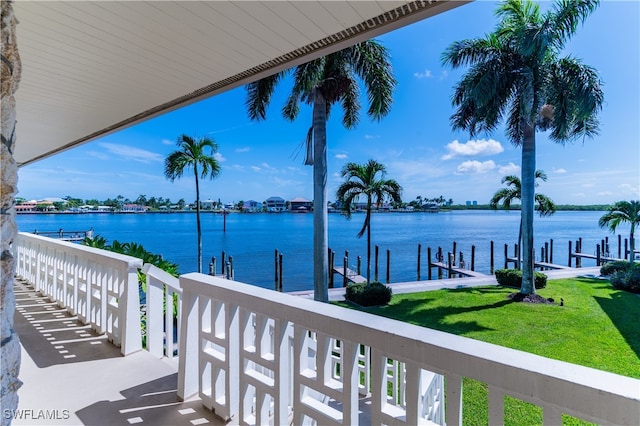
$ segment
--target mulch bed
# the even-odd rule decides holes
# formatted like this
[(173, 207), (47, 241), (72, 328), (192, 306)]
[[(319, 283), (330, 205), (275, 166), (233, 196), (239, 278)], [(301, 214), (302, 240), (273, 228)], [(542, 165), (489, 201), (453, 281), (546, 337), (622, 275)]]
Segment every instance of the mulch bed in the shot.
[(537, 294), (529, 294), (529, 295), (517, 292), (518, 293), (512, 293), (507, 296), (510, 299), (516, 302), (533, 303), (544, 304), (548, 304), (559, 305), (551, 298), (547, 299)]

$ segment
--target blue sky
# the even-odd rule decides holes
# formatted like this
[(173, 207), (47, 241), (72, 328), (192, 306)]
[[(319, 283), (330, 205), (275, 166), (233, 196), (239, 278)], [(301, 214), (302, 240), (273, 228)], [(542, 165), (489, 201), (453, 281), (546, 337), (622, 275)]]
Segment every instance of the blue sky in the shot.
[[(238, 88), (19, 169), (19, 196), (29, 199), (69, 196), (102, 200), (120, 195), (134, 200), (141, 194), (191, 202), (196, 198), (193, 178), (185, 177), (172, 183), (163, 176), (163, 159), (176, 148), (175, 140), (182, 132), (196, 137), (209, 136), (219, 144), (218, 158), (223, 169), (218, 179), (201, 183), (201, 197), (227, 201), (252, 200), (262, 201), (271, 196), (312, 198), (312, 168), (303, 164), (304, 153), (299, 148), (311, 121), (311, 110), (303, 107), (297, 121), (292, 123), (281, 118), (280, 109), (292, 86), (284, 80), (277, 90), (264, 122), (249, 121), (244, 105), (246, 94), (244, 88)], [(483, 36), (495, 27), (495, 2), (477, 1), (438, 16), (395, 31), (378, 38), (391, 52), (394, 72), (398, 82), (391, 113), (380, 122), (372, 122), (367, 116), (365, 99), (359, 125), (353, 131), (341, 127), (341, 111), (336, 107), (327, 125), (329, 199), (334, 200), (335, 189), (340, 183), (339, 171), (347, 161), (364, 162), (372, 158), (386, 164), (389, 178), (396, 179), (404, 188), (403, 199), (408, 202), (418, 196), (452, 198), (456, 204), (471, 200), (487, 203), (505, 174), (519, 174), (520, 151), (509, 143), (502, 128), (471, 141), (466, 132), (452, 132), (450, 125), (452, 88), (463, 73), (442, 67), (440, 55), (453, 41)], [(560, 204), (593, 204), (640, 198), (640, 2), (605, 0), (568, 45), (565, 53), (577, 57), (598, 70), (604, 83), (605, 105), (600, 117), (600, 135), (593, 139), (581, 140), (562, 146), (549, 141), (544, 133), (537, 133), (537, 168), (546, 171), (549, 180), (538, 189)]]

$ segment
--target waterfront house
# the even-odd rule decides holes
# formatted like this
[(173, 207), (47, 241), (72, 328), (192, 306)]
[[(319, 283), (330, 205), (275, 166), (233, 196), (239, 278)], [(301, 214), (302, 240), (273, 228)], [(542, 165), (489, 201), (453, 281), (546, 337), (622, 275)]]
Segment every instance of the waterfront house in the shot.
[[(2, 271), (16, 267), (19, 323), (2, 338), (3, 425), (9, 421), (5, 413), (47, 413), (71, 424), (224, 424), (228, 419), (237, 424), (461, 424), (463, 408), (462, 381), (466, 377), (488, 384), (488, 423), (503, 424), (506, 395), (541, 406), (544, 424), (561, 424), (564, 413), (602, 424), (640, 424), (640, 381), (456, 336), (203, 274), (187, 273), (177, 279), (135, 258), (23, 232), (3, 239)], [(314, 0), (285, 2), (143, 2), (112, 2), (107, 9), (101, 2), (13, 2), (19, 30), (15, 36), (10, 3), (3, 1), (2, 102), (3, 113), (2, 188), (12, 188), (17, 183), (13, 160), (22, 166), (177, 108), (361, 41), (463, 5), (466, 1), (325, 2)], [(147, 279), (146, 304), (141, 306), (137, 276), (141, 268)], [(13, 146), (13, 92), (16, 88), (15, 103), (20, 123)], [(3, 294), (12, 294), (13, 275), (2, 274)], [(1, 313), (3, 324), (12, 324), (14, 310), (7, 304)], [(272, 196), (269, 208), (284, 211), (285, 200)], [(144, 349), (142, 345), (141, 311), (147, 316)], [(10, 206), (15, 194), (2, 192), (3, 205)], [(22, 370), (19, 358), (19, 334), (23, 334)], [(166, 308), (176, 301), (179, 320)], [(19, 87), (18, 49), (24, 69)], [(2, 215), (3, 225), (12, 215)]]
[(273, 197), (269, 197), (266, 201), (266, 207), (268, 212), (284, 212), (286, 209), (286, 202), (283, 198), (275, 196), (271, 196)]
[(217, 206), (217, 202), (211, 199), (206, 199), (208, 200), (201, 200), (200, 203), (200, 208), (204, 210), (212, 210)]
[(311, 212), (313, 209), (313, 202), (309, 200), (299, 197), (289, 200), (289, 211), (298, 213)]
[(137, 204), (123, 204), (122, 209), (119, 211), (122, 213), (146, 213), (149, 207), (141, 205)]
[(246, 212), (261, 212), (263, 207), (263, 204), (254, 200), (248, 200), (243, 202), (243, 211)]
[(16, 213), (26, 213), (37, 212), (36, 207), (38, 203), (36, 200), (31, 200), (29, 201), (25, 201), (19, 204), (15, 204), (15, 209)]

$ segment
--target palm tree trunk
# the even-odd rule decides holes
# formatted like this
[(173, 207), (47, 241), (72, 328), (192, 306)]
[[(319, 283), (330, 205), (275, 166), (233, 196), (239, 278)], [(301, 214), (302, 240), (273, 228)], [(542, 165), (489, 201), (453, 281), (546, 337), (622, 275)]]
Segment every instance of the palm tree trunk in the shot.
[(199, 187), (199, 183), (197, 165), (194, 164), (194, 169), (196, 188), (196, 210), (197, 232), (197, 252), (198, 272), (201, 273), (202, 271), (202, 237), (200, 215), (200, 206)]
[(521, 211), (522, 229), (522, 283), (520, 292), (524, 294), (535, 294), (534, 277), (534, 264), (533, 253), (534, 241), (533, 232), (534, 204), (536, 156), (535, 151), (535, 129), (531, 126), (527, 125), (524, 132), (522, 151), (521, 194), (522, 207)]
[[(18, 406), (18, 390), (22, 384), (18, 377), (20, 368), (21, 354), (19, 338), (13, 328), (14, 321), (15, 299), (13, 289), (15, 262), (10, 245), (16, 234), (17, 228), (15, 220), (14, 198), (17, 192), (17, 165), (12, 155), (15, 145), (16, 107), (14, 94), (18, 88), (21, 71), (21, 64), (16, 41), (16, 21), (11, 1), (1, 0), (1, 52), (2, 56), (1, 91), (2, 142), (0, 146), (0, 159), (2, 171), (0, 183), (0, 199), (3, 209), (0, 219), (2, 234), (0, 241), (1, 264), (0, 303), (0, 334), (1, 338), (0, 351), (1, 369), (0, 380), (1, 410), (3, 414), (13, 412)], [(11, 416), (3, 415), (0, 422), (3, 426), (11, 424)]]
[(314, 227), (313, 259), (314, 263), (314, 300), (328, 303), (328, 224), (327, 189), (326, 114), (326, 102), (321, 92), (317, 89), (314, 96), (313, 116), (314, 150), (313, 177), (314, 213), (313, 219)]
[(367, 285), (371, 284), (370, 283), (371, 257), (371, 200), (369, 196), (367, 207), (367, 215), (365, 220), (367, 225)]

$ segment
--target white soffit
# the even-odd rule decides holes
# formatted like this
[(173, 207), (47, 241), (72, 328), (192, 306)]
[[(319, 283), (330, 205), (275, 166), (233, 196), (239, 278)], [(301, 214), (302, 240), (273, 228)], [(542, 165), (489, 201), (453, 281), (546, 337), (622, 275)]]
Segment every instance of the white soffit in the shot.
[(467, 1), (305, 1), (18, 1), (14, 3), (15, 15), (18, 19), (17, 38), (22, 64), (21, 81), (16, 95), (17, 111), (16, 145), (14, 156), (19, 165), (24, 165), (160, 114), (227, 90), (358, 42), (461, 5)]

